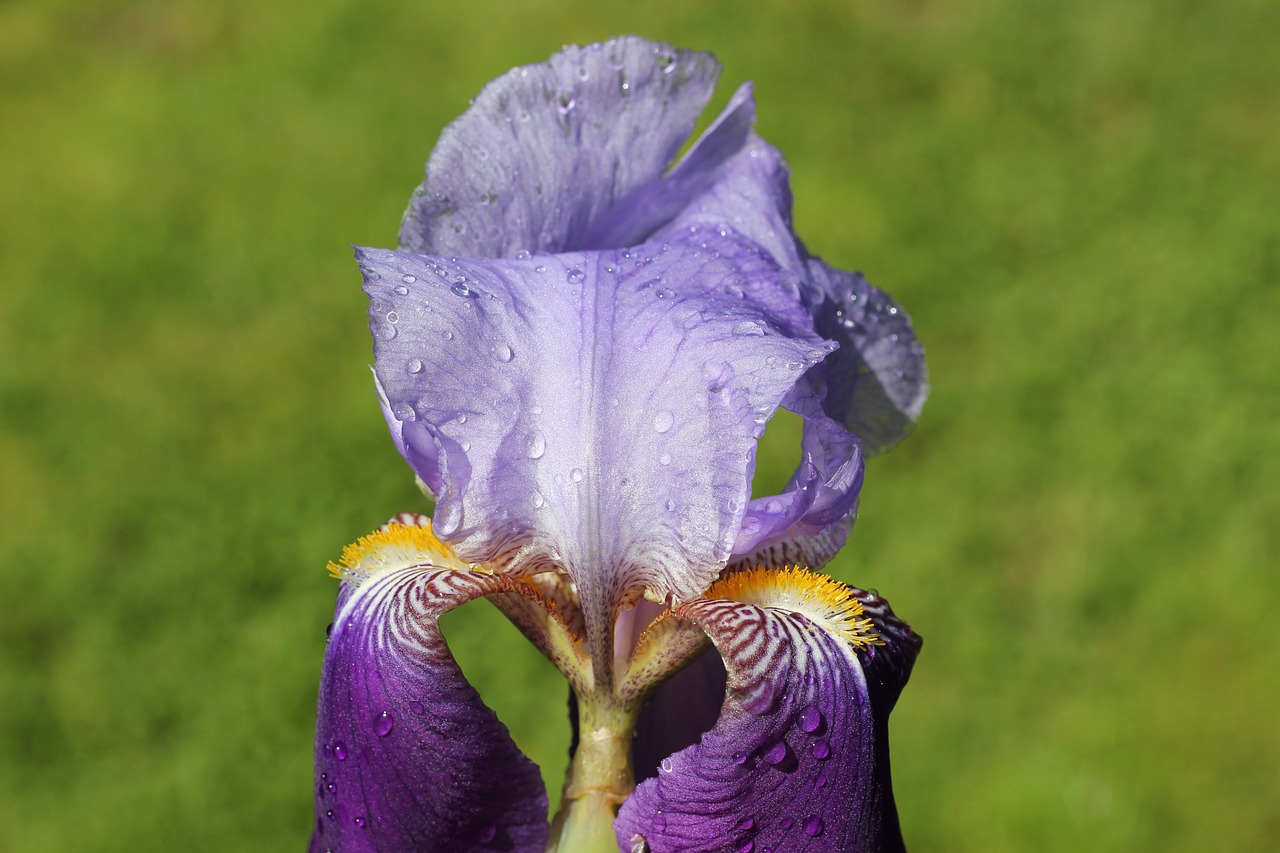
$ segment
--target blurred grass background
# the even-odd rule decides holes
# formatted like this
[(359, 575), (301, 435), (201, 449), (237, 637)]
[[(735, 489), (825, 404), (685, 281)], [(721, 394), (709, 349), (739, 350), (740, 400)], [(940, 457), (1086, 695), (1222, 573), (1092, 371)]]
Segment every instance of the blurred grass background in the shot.
[[(761, 129), (793, 166), (798, 228), (810, 247), (839, 265), (861, 269), (903, 301), (929, 351), (933, 395), (914, 437), (869, 467), (859, 527), (832, 572), (885, 594), (928, 642), (894, 719), (894, 777), (907, 841), (915, 851), (1259, 851), (1280, 849), (1280, 654), (1277, 650), (1280, 368), (1280, 7), (1271, 0), (1036, 3), (1020, 0), (873, 2), (534, 2), (258, 4), (240, 0), (9, 0), (0, 4), (0, 770), (0, 851), (301, 850), (311, 825), (311, 742), (317, 679), (335, 588), (322, 567), (350, 540), (421, 500), (387, 437), (371, 390), (365, 306), (348, 243), (387, 246), (438, 132), (492, 76), (573, 43), (629, 32), (716, 52), (727, 68), (718, 103), (743, 79), (756, 80)], [(482, 604), (451, 614), (448, 627), (463, 664), (558, 790), (567, 733), (559, 678)], [(780, 450), (761, 475), (776, 478), (796, 454)]]

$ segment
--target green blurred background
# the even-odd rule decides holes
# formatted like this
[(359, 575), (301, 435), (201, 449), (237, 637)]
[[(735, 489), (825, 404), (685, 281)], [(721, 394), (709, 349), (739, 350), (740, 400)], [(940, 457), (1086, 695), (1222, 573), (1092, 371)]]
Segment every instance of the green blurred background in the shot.
[[(1259, 2), (935, 0), (746, 4), (721, 0), (424, 3), (0, 1), (0, 816), (0, 851), (302, 850), (311, 824), (311, 743), (316, 685), (335, 589), (324, 563), (395, 511), (424, 508), (373, 402), (364, 300), (348, 243), (387, 246), (438, 132), (492, 76), (573, 43), (629, 32), (716, 52), (727, 67), (717, 104), (744, 78), (756, 81), (761, 132), (786, 153), (794, 172), (798, 228), (811, 248), (840, 265), (864, 270), (906, 305), (928, 350), (933, 394), (914, 437), (869, 467), (858, 529), (831, 571), (886, 595), (928, 642), (894, 719), (894, 776), (907, 840), (914, 851), (1280, 850), (1280, 661), (1276, 627), (1280, 392), (1280, 4)], [(562, 682), (484, 603), (451, 614), (447, 627), (466, 669), (558, 789), (567, 738)], [(763, 477), (777, 480), (797, 454), (774, 429)]]

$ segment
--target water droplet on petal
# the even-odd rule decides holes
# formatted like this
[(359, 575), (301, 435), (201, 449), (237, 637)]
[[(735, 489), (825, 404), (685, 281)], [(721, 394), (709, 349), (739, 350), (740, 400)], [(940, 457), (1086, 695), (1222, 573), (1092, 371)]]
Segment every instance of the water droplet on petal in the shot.
[[(406, 274), (402, 276), (402, 281), (408, 284), (411, 284), (417, 281), (416, 276), (410, 274)], [(401, 292), (402, 288), (397, 287), (396, 290), (398, 293)], [(402, 290), (407, 293), (407, 288)]]
[(536, 508), (542, 508), (545, 504), (545, 499), (543, 495), (539, 492), (535, 492), (533, 496), (533, 506)]
[(513, 358), (514, 354), (510, 346), (504, 343), (501, 343), (494, 346), (492, 351), (495, 359), (504, 363), (510, 362)]
[(336, 742), (333, 749), (335, 758), (339, 761), (345, 761), (348, 755), (344, 742)]
[(410, 709), (414, 714), (421, 715), (425, 713), (425, 707), (421, 702), (415, 701), (411, 701), (409, 704)]
[(663, 410), (658, 413), (654, 420), (654, 427), (655, 431), (661, 434), (668, 432), (674, 426), (674, 416), (672, 412), (668, 410)]
[(422, 372), (424, 368), (423, 362), (419, 359), (411, 359), (407, 364), (407, 371), (411, 374), (417, 374)]
[(582, 481), (584, 477), (583, 469), (575, 467), (570, 471), (570, 478), (573, 482), (578, 483)]
[(336, 814), (334, 810), (330, 809), (325, 812), (326, 817), (332, 820), (336, 819)]
[(574, 109), (576, 101), (572, 92), (565, 90), (560, 90), (557, 94), (556, 99), (557, 109), (561, 115), (566, 115)]
[(580, 269), (575, 268), (569, 270), (566, 274), (566, 280), (572, 284), (577, 284), (582, 282), (585, 277), (585, 273)]
[(794, 820), (790, 817), (783, 817), (779, 823), (779, 827), (784, 831), (789, 830), (794, 824)]
[(822, 760), (828, 759), (831, 753), (829, 742), (820, 739), (811, 746), (811, 754), (815, 759)]
[(668, 757), (663, 759), (660, 766), (661, 772), (669, 773), (673, 772), (673, 761)]
[(390, 323), (384, 323), (379, 326), (379, 336), (386, 340), (393, 340), (397, 335), (397, 330), (394, 324)]
[(539, 459), (544, 455), (546, 448), (545, 438), (542, 432), (538, 430), (535, 430), (529, 434), (526, 440), (525, 448), (527, 456), (532, 459)]
[(750, 839), (746, 839), (740, 843), (737, 849), (740, 853), (752, 853), (755, 848), (754, 841)]
[(400, 422), (407, 422), (416, 420), (416, 413), (411, 404), (404, 402), (393, 405), (393, 414)]
[(764, 330), (759, 324), (749, 321), (745, 321), (735, 325), (732, 330), (734, 335), (742, 337), (749, 336), (761, 336), (765, 334)]
[(373, 727), (376, 735), (380, 737), (384, 737), (390, 734), (394, 725), (394, 721), (389, 711), (384, 710), (374, 718)]
[(746, 817), (739, 821), (736, 827), (738, 831), (749, 831), (755, 826), (754, 819), (750, 817)]
[(463, 282), (457, 282), (452, 285), (451, 289), (453, 293), (461, 297), (471, 297), (473, 294), (470, 288)]
[(821, 788), (825, 787), (827, 783), (827, 778), (825, 773), (820, 773), (815, 781), (816, 787)]
[(408, 288), (403, 285), (398, 285), (394, 287), (394, 292), (398, 295), (404, 296), (408, 294)]
[(353, 820), (354, 825), (359, 828), (364, 828), (367, 822), (365, 816), (356, 816)]
[(824, 830), (824, 824), (821, 818), (817, 816), (810, 816), (804, 822), (802, 827), (805, 833), (811, 837), (817, 837), (823, 834)]
[(823, 718), (821, 712), (814, 706), (807, 706), (800, 714), (798, 718), (798, 726), (800, 730), (806, 733), (812, 733), (817, 731), (823, 725)]
[(670, 464), (671, 458), (669, 454), (662, 454), (659, 459), (660, 464), (665, 466)]
[(764, 761), (772, 766), (777, 766), (785, 762), (788, 756), (788, 748), (785, 742), (779, 741), (767, 749), (761, 756)]
[(669, 511), (674, 511), (676, 507), (675, 501), (669, 499), (666, 503), (666, 509)]

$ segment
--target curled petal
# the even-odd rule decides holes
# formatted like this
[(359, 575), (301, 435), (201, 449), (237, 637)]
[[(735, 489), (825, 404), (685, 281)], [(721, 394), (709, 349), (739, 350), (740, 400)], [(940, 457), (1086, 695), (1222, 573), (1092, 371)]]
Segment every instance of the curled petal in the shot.
[(806, 293), (818, 332), (841, 347), (820, 369), (828, 384), (822, 403), (827, 413), (861, 437), (866, 452), (873, 454), (886, 451), (909, 434), (919, 416), (929, 392), (923, 351), (908, 316), (889, 295), (870, 284), (860, 273), (849, 273), (829, 266), (819, 259), (811, 258), (806, 261), (810, 289)]
[[(402, 565), (379, 565), (367, 576), (343, 585), (326, 654), (319, 701), (316, 746), (316, 824), (310, 850), (542, 851), (547, 840), (547, 798), (539, 771), (515, 746), (507, 731), (464, 678), (439, 631), (436, 621), (442, 612), (481, 595), (519, 591), (519, 582), (467, 569), (449, 557), (424, 556), (436, 565), (404, 565), (400, 557), (424, 538), (411, 531), (376, 558)], [(352, 573), (368, 569), (346, 567)]]
[(630, 250), (499, 260), (453, 260), (377, 250), (360, 250), (375, 339), (375, 369), (408, 448), (435, 447), (439, 473), (436, 527), (468, 561), (494, 562), (510, 572), (566, 571), (577, 583), (590, 633), (602, 634), (589, 622), (620, 601), (626, 590), (645, 589), (653, 599), (691, 600), (709, 585), (730, 555), (748, 498), (752, 453), (763, 424), (804, 371), (827, 355), (831, 346), (803, 330), (807, 321), (798, 305), (781, 297), (778, 267), (752, 244), (714, 234), (690, 236), (685, 244), (650, 244)]
[(750, 502), (734, 548), (736, 564), (778, 566), (792, 564), (821, 566), (841, 547), (854, 520), (864, 469), (859, 439), (823, 413), (816, 400), (793, 394), (789, 407), (798, 410), (804, 419), (801, 461), (787, 486), (780, 495), (757, 497)]
[(822, 374), (821, 403), (828, 415), (862, 438), (864, 452), (873, 455), (888, 450), (910, 432), (928, 395), (924, 355), (907, 315), (890, 296), (869, 283), (861, 274), (841, 271), (810, 255), (792, 231), (789, 171), (779, 151), (752, 133), (740, 151), (720, 169), (716, 180), (703, 195), (692, 200), (657, 236), (676, 233), (692, 224), (712, 226), (723, 222), (766, 249), (783, 268), (793, 271), (804, 282), (803, 297), (819, 334), (841, 346), (818, 372)]
[(587, 242), (593, 223), (602, 222), (619, 201), (663, 174), (686, 139), (711, 95), (720, 67), (710, 54), (688, 51), (627, 36), (602, 44), (566, 48), (545, 63), (518, 68), (488, 84), (465, 114), (444, 131), (428, 163), (424, 182), (413, 198), (401, 226), (400, 247), (422, 253), (479, 257), (511, 257), (522, 251), (537, 253), (601, 247)]
[(894, 617), (882, 600), (800, 569), (781, 572), (755, 571), (732, 576), (709, 590), (709, 598), (684, 605), (676, 613), (701, 625), (724, 656), (730, 684), (718, 723), (696, 744), (662, 761), (657, 777), (641, 783), (622, 808), (614, 827), (623, 850), (646, 844), (649, 851), (785, 850), (790, 851), (891, 851), (903, 849), (889, 777), (887, 717), (908, 675), (921, 641)]

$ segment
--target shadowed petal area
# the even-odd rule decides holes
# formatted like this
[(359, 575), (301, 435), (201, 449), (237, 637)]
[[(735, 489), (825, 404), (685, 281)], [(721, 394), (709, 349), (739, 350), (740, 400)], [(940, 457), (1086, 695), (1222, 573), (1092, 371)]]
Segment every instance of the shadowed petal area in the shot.
[(439, 467), (436, 529), (468, 560), (495, 563), (508, 572), (566, 571), (577, 581), (589, 634), (608, 636), (607, 610), (629, 589), (647, 589), (655, 598), (693, 599), (711, 583), (732, 551), (749, 493), (755, 440), (771, 413), (803, 373), (829, 353), (830, 345), (805, 330), (809, 321), (798, 303), (787, 298), (776, 265), (752, 244), (713, 233), (690, 235), (688, 243), (650, 244), (626, 250), (501, 260), (453, 260), (380, 250), (359, 249), (375, 340), (375, 369), (408, 448)]
[(727, 597), (694, 601), (676, 612), (702, 625), (725, 658), (730, 683), (718, 723), (697, 744), (662, 761), (658, 776), (641, 783), (621, 809), (615, 828), (622, 850), (635, 849), (641, 838), (652, 852), (743, 850), (872, 852), (903, 850), (890, 783), (886, 718), (906, 681), (920, 645), (919, 637), (893, 616), (884, 601), (805, 570), (742, 572), (716, 584), (707, 595)]
[(324, 664), (318, 712), (316, 748), (316, 824), (310, 851), (367, 851), (542, 851), (547, 840), (547, 798), (539, 770), (516, 748), (507, 731), (463, 677), (436, 625), (441, 613), (470, 599), (519, 586), (510, 579), (459, 569), (419, 567), (380, 570), (353, 589), (344, 583)]
[(444, 131), (428, 162), (424, 183), (413, 197), (402, 224), (400, 247), (422, 253), (479, 257), (512, 257), (520, 251), (552, 252), (601, 247), (587, 242), (593, 223), (601, 222), (617, 202), (663, 174), (688, 136), (713, 91), (720, 67), (710, 54), (686, 51), (631, 36), (582, 47), (568, 47), (544, 63), (517, 68), (487, 85), (467, 111)]
[(820, 368), (828, 383), (822, 404), (827, 413), (861, 437), (866, 452), (873, 454), (886, 451), (909, 434), (919, 416), (929, 392), (924, 354), (908, 316), (889, 295), (870, 284), (861, 274), (834, 269), (819, 259), (807, 259), (809, 290), (805, 293), (819, 334), (840, 344), (840, 350)]
[(662, 759), (697, 742), (717, 721), (725, 693), (726, 673), (720, 654), (714, 649), (708, 649), (686, 667), (662, 682), (642, 707), (637, 720), (632, 748), (633, 769), (637, 782), (656, 776)]

